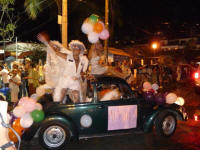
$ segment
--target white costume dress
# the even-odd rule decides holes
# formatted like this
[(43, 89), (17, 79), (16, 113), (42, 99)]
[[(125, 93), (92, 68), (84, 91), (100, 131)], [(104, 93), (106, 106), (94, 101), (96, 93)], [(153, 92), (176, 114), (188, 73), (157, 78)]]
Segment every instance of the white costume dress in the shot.
[(91, 65), (91, 74), (94, 75), (100, 75), (104, 74), (107, 70), (107, 68), (100, 65), (99, 63), (100, 57), (98, 56), (96, 57), (91, 59), (90, 63)]
[(60, 68), (65, 71), (63, 71), (63, 75), (61, 76), (60, 77), (57, 85), (54, 92), (54, 101), (57, 102), (61, 101), (61, 95), (62, 89), (68, 89), (72, 90), (81, 91), (81, 87), (80, 82), (81, 78), (80, 74), (82, 71), (85, 72), (87, 71), (88, 65), (88, 61), (87, 57), (80, 54), (79, 58), (80, 62), (79, 63), (78, 68), (76, 68), (76, 64), (74, 58), (73, 59), (73, 54), (71, 51), (69, 54), (68, 52), (67, 59), (65, 61), (65, 66), (66, 67)]
[[(45, 69), (45, 80), (47, 85), (52, 88), (55, 88), (58, 82), (60, 77), (62, 76), (64, 69), (63, 69), (65, 66), (66, 60), (63, 59), (56, 55), (55, 51), (48, 45), (47, 46), (47, 55)], [(62, 46), (59, 42), (55, 41), (51, 41), (51, 43), (52, 43), (60, 48), (62, 53), (66, 53), (67, 54), (72, 52), (68, 50)]]

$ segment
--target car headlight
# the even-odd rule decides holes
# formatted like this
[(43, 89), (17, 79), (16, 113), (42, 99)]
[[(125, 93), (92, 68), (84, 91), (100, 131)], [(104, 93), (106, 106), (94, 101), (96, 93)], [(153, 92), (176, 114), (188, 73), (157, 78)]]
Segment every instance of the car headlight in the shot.
[(185, 98), (179, 97), (178, 97), (175, 103), (176, 104), (180, 106), (183, 106), (185, 102), (184, 99)]

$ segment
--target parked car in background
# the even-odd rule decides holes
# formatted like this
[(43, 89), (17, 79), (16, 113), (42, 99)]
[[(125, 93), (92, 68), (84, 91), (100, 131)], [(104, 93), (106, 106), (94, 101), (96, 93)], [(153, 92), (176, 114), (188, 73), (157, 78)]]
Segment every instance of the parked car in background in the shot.
[(55, 149), (60, 149), (66, 145), (72, 140), (76, 140), (80, 139), (89, 138), (120, 135), (123, 134), (133, 134), (138, 131), (142, 131), (144, 133), (151, 132), (154, 127), (156, 132), (159, 136), (168, 137), (173, 135), (177, 126), (177, 120), (187, 121), (187, 115), (183, 107), (175, 104), (171, 104), (157, 105), (156, 103), (147, 101), (140, 95), (133, 92), (125, 80), (119, 78), (103, 76), (104, 77), (98, 77), (92, 81), (88, 81), (87, 100), (81, 103), (72, 103), (68, 96), (66, 104), (56, 103), (50, 102), (46, 103), (46, 101), (51, 101), (51, 96), (42, 97), (39, 101), (43, 104), (46, 117), (41, 123), (36, 123), (23, 135), (23, 139), (30, 141), (37, 132), (40, 144), (46, 149), (52, 150)]

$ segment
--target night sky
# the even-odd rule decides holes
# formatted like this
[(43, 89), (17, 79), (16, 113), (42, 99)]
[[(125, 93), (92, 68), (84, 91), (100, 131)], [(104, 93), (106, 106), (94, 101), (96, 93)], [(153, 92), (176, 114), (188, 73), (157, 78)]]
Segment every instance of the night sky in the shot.
[[(170, 38), (185, 37), (200, 33), (199, 32), (200, 24), (200, 0), (194, 0), (191, 1), (187, 0), (136, 0), (110, 0), (110, 25), (112, 37), (111, 40), (113, 43), (117, 40), (122, 41), (131, 41), (145, 42), (153, 38)], [(29, 19), (24, 11), (23, 4), (24, 0), (17, 0), (16, 7), (21, 13), (21, 18), (18, 24), (17, 32), (16, 33), (20, 41), (36, 41), (36, 34), (41, 31), (46, 31), (50, 34), (52, 39), (60, 40), (60, 29), (58, 24), (57, 26), (57, 8), (55, 2), (50, 2), (36, 20), (33, 21)], [(98, 14), (104, 20), (104, 0), (73, 0), (69, 0), (69, 39), (79, 39), (87, 42), (86, 36), (81, 33), (81, 25), (84, 19), (93, 13)]]

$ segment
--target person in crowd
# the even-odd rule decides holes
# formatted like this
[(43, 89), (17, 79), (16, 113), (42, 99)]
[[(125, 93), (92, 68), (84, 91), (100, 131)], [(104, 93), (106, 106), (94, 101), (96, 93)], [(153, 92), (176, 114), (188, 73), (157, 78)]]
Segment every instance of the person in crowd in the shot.
[(39, 86), (39, 73), (36, 71), (35, 66), (32, 62), (30, 66), (29, 65), (28, 73), (28, 77), (25, 77), (25, 79), (28, 79), (29, 92), (29, 96), (30, 96), (36, 92), (36, 87)]
[(36, 68), (37, 72), (38, 70), (39, 76), (39, 83), (43, 83), (44, 81), (44, 68), (42, 64), (42, 60), (40, 59), (38, 64)]
[(3, 83), (3, 87), (8, 87), (9, 85), (9, 80), (10, 76), (9, 75), (9, 71), (6, 69), (5, 69), (3, 65), (0, 65), (0, 76), (2, 76)]
[(19, 68), (21, 73), (21, 78), (20, 93), (20, 97), (19, 95), (20, 99), (22, 97), (28, 96), (27, 85), (26, 87), (27, 82), (25, 81), (28, 79), (25, 79), (28, 75), (26, 71), (25, 70), (24, 66), (22, 66)]
[(19, 75), (18, 76), (18, 71), (17, 69), (13, 69), (11, 73), (12, 75), (9, 81), (9, 86), (11, 93), (11, 101), (12, 103), (16, 103), (18, 101), (19, 87), (21, 83), (21, 79)]
[(182, 75), (181, 66), (179, 64), (177, 67), (176, 73), (177, 77), (176, 80), (178, 83), (181, 79), (181, 73)]

